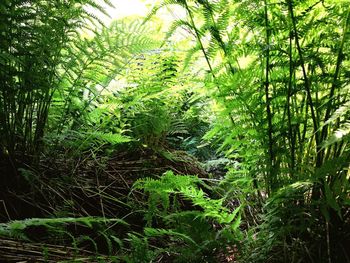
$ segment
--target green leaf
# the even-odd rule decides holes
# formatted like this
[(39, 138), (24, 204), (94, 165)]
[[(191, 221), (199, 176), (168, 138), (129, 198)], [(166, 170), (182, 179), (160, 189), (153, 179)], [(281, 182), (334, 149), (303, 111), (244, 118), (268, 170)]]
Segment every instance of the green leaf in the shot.
[(340, 207), (336, 200), (330, 187), (326, 181), (324, 185), (325, 190), (325, 194), (327, 205), (328, 205), (332, 208), (337, 212), (341, 211), (340, 210)]

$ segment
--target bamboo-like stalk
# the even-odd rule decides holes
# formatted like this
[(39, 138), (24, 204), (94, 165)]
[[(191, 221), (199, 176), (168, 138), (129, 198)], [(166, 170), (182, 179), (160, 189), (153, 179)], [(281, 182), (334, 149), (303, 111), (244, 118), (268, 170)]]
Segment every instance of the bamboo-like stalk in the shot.
[(295, 15), (294, 16), (293, 0), (288, 0), (287, 3), (290, 17), (293, 29), (294, 36), (295, 42), (297, 49), (301, 66), (304, 80), (304, 85), (307, 95), (307, 100), (310, 108), (312, 121), (313, 125), (313, 129), (315, 136), (316, 145), (316, 149), (319, 149), (320, 145), (320, 140), (318, 131), (319, 123), (317, 119), (317, 117), (314, 103), (312, 97), (311, 90), (311, 86), (309, 78), (307, 74), (304, 57), (303, 51), (302, 51), (299, 39)]
[(272, 117), (272, 113), (270, 103), (271, 99), (269, 95), (270, 89), (269, 70), (270, 72), (270, 28), (268, 14), (268, 1), (264, 0), (264, 9), (265, 31), (265, 42), (266, 48), (265, 57), (266, 55), (265, 62), (265, 80), (264, 84), (265, 88), (264, 93), (265, 91), (266, 110), (268, 126), (268, 144), (269, 166), (268, 183), (267, 188), (269, 193), (274, 190), (274, 186), (276, 182), (275, 166), (275, 155), (273, 147), (273, 132)]
[(293, 52), (292, 45), (292, 32), (290, 32), (289, 39), (289, 78), (288, 83), (287, 102), (287, 106), (286, 104), (287, 110), (288, 128), (288, 132), (290, 148), (290, 155), (291, 161), (290, 168), (292, 178), (295, 167), (295, 144), (296, 144), (293, 133), (293, 130), (291, 118), (292, 118), (291, 113), (291, 105), (292, 87), (293, 83), (292, 83), (294, 71), (293, 66), (293, 57), (292, 50)]
[[(37, 159), (40, 154), (44, 133), (49, 113), (49, 109), (57, 77), (57, 65), (62, 61), (61, 51), (66, 45), (68, 38), (68, 31), (73, 30), (79, 25), (75, 22), (69, 22), (81, 18), (84, 12), (82, 8), (84, 0), (77, 5), (73, 0), (70, 4), (75, 7), (77, 12), (64, 14), (57, 12), (62, 7), (65, 11), (66, 5), (54, 4), (49, 1), (35, 1), (29, 7), (12, 1), (3, 5), (6, 15), (11, 15), (11, 19), (1, 21), (6, 29), (5, 35), (6, 41), (2, 42), (1, 51), (10, 57), (5, 64), (1, 64), (4, 79), (0, 93), (0, 119), (2, 127), (0, 138), (2, 150), (7, 151), (10, 158), (20, 157), (24, 160), (33, 158)], [(51, 18), (51, 14), (64, 22), (56, 24), (56, 20)], [(28, 11), (28, 16), (16, 15)], [(56, 32), (63, 32), (62, 36)], [(23, 38), (27, 39), (23, 43)]]
[[(335, 70), (333, 77), (332, 83), (328, 97), (330, 99), (327, 105), (325, 115), (323, 120), (325, 124), (322, 128), (321, 135), (321, 141), (326, 140), (328, 135), (329, 125), (331, 125), (326, 123), (329, 119), (334, 108), (334, 104), (333, 102), (336, 89), (338, 86), (338, 81), (340, 73), (341, 66), (344, 58), (343, 55), (344, 46), (346, 41), (346, 39), (350, 25), (350, 8), (347, 12), (347, 14), (345, 24), (343, 30), (343, 34), (340, 43), (339, 50), (338, 48), (337, 60)], [(319, 154), (321, 159), (323, 159), (324, 155), (325, 149), (320, 149), (320, 153)], [(337, 152), (336, 149), (335, 152)]]

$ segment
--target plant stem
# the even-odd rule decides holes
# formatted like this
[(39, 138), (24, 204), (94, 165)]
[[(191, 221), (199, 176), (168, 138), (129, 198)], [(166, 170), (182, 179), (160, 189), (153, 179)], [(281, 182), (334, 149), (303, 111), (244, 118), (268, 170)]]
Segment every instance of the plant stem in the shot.
[(318, 130), (318, 126), (319, 127), (314, 104), (312, 98), (310, 81), (307, 75), (305, 64), (304, 56), (300, 45), (298, 33), (296, 23), (296, 19), (294, 15), (293, 4), (293, 0), (288, 0), (287, 2), (290, 16), (294, 33), (295, 41), (296, 44), (302, 70), (304, 81), (305, 91), (306, 89), (308, 103), (310, 107), (311, 114), (313, 125), (313, 129), (315, 136), (316, 145), (316, 149), (318, 149), (320, 145)]
[(265, 34), (266, 32), (265, 38), (266, 50), (265, 57), (266, 55), (265, 74), (265, 91), (266, 109), (268, 125), (268, 144), (269, 162), (270, 170), (269, 175), (269, 179), (268, 179), (270, 190), (274, 190), (275, 169), (274, 164), (275, 166), (275, 156), (273, 146), (273, 134), (272, 115), (270, 103), (271, 99), (269, 95), (269, 81), (270, 59), (270, 28), (268, 14), (268, 4), (267, 0), (264, 0), (264, 7), (265, 29)]

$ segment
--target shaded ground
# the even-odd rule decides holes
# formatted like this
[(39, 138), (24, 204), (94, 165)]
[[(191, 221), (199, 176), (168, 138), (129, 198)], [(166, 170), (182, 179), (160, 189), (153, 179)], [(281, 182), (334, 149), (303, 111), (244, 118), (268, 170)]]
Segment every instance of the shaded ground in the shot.
[[(178, 174), (189, 174), (201, 177), (208, 177), (207, 173), (196, 159), (181, 151), (165, 150), (138, 149), (136, 150), (119, 152), (108, 158), (97, 156), (93, 153), (74, 159), (65, 159), (65, 154), (44, 158), (36, 170), (24, 169), (20, 173), (12, 174), (13, 181), (9, 185), (3, 184), (1, 197), (2, 201), (1, 222), (17, 219), (23, 219), (32, 217), (47, 218), (65, 217), (69, 218), (90, 217), (118, 218), (126, 221), (129, 226), (112, 224), (109, 228), (121, 239), (130, 231), (141, 231), (144, 225), (143, 216), (134, 211), (130, 200), (144, 202), (144, 197), (142, 193), (130, 190), (137, 179), (148, 177), (156, 178), (160, 176), (166, 171), (171, 170)], [(49, 234), (47, 229), (41, 225), (29, 224), (23, 227), (24, 236), (0, 238), (0, 262), (19, 262), (27, 260), (26, 262), (56, 262), (64, 260), (74, 260), (78, 262), (96, 262), (104, 258), (94, 259), (93, 255), (113, 254), (108, 243), (98, 227), (89, 227), (80, 223), (72, 222), (64, 224), (63, 234), (58, 237)], [(218, 251), (218, 262), (232, 262), (233, 258)], [(10, 169), (2, 165), (2, 176), (10, 178)], [(159, 262), (169, 262), (173, 261), (164, 254), (159, 258)], [(75, 247), (71, 247), (72, 240), (68, 235), (74, 236), (74, 243), (79, 244)], [(80, 240), (87, 236), (92, 240)], [(106, 259), (102, 262), (113, 262)]]

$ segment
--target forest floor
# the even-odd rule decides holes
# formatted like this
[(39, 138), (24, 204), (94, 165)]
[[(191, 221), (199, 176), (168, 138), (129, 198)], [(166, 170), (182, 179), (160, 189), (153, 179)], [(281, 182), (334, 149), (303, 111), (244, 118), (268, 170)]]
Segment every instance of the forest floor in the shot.
[[(99, 231), (86, 225), (81, 221), (69, 221), (64, 222), (65, 227), (62, 235), (54, 236), (49, 231), (50, 227), (56, 227), (54, 222), (36, 221), (35, 217), (49, 220), (53, 218), (119, 218), (128, 224), (113, 223), (109, 226), (118, 236), (120, 240), (126, 238), (129, 232), (142, 232), (145, 223), (142, 215), (130, 205), (130, 201), (144, 207), (146, 200), (145, 194), (131, 188), (138, 179), (147, 178), (159, 178), (165, 171), (171, 171), (180, 175), (195, 175), (209, 181), (216, 175), (204, 169), (200, 162), (186, 152), (171, 149), (153, 150), (144, 147), (132, 150), (119, 151), (110, 157), (98, 156), (94, 153), (88, 153), (84, 156), (67, 159), (64, 153), (44, 158), (36, 169), (23, 169), (21, 174), (26, 178), (26, 183), (17, 184), (13, 181), (7, 186), (3, 185), (0, 198), (2, 200), (0, 232), (0, 262), (59, 262), (63, 261), (82, 262), (113, 262), (108, 255), (114, 252), (110, 245)], [(217, 251), (217, 262), (235, 262), (235, 248), (228, 248), (227, 252)], [(166, 253), (159, 257), (159, 262), (172, 262), (173, 258), (166, 257)], [(185, 208), (190, 205), (184, 201), (181, 205)], [(3, 166), (1, 171), (10, 170)], [(72, 246), (71, 238), (79, 241), (74, 241)]]

